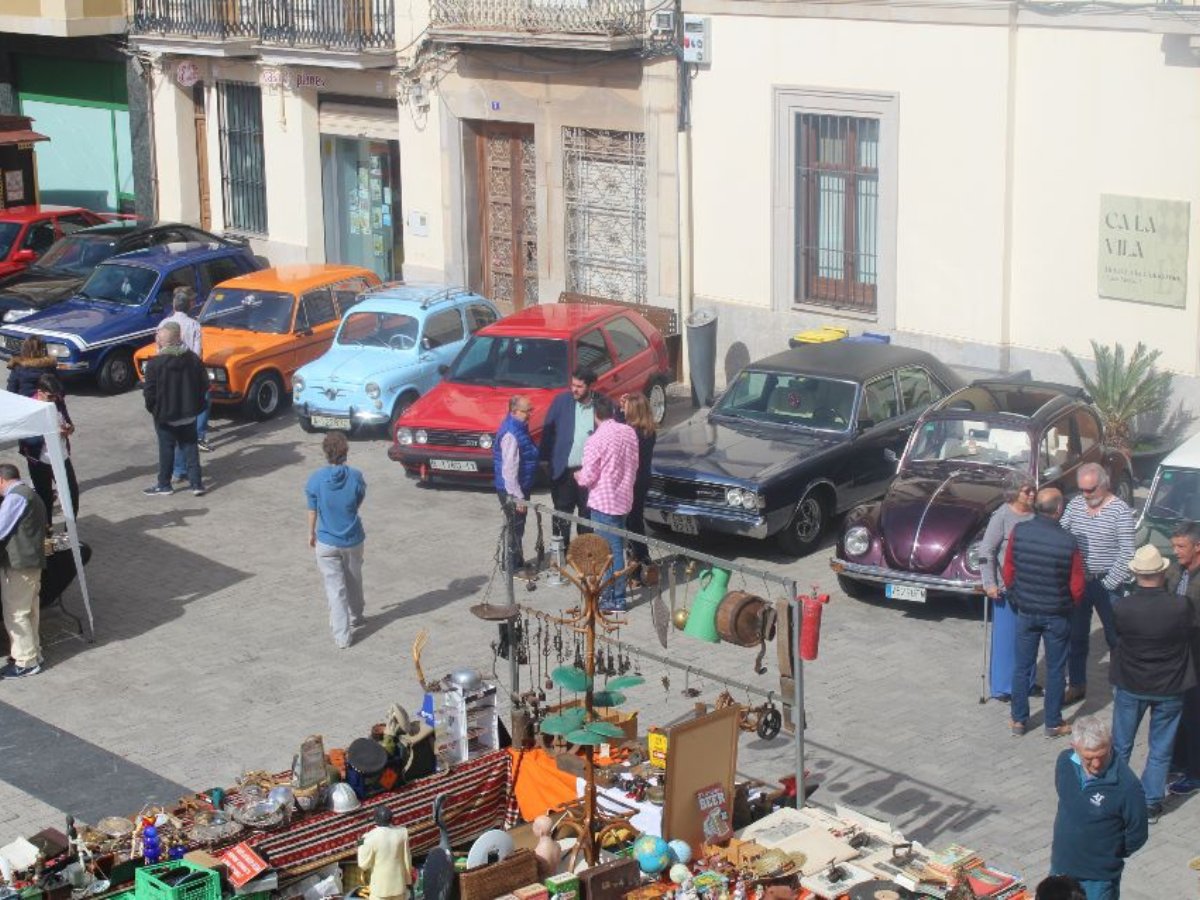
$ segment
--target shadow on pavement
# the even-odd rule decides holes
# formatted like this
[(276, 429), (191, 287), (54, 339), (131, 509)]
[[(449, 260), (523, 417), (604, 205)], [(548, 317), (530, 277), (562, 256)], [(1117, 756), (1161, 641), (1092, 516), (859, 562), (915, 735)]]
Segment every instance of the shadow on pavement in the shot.
[[(356, 641), (361, 642), (394, 621), (430, 612), (453, 602), (473, 596), (484, 586), (488, 579), (482, 575), (453, 579), (446, 587), (426, 592), (406, 600), (385, 607), (378, 612), (371, 613), (370, 600), (368, 600), (367, 623), (358, 633)], [(495, 602), (503, 602), (501, 598)]]

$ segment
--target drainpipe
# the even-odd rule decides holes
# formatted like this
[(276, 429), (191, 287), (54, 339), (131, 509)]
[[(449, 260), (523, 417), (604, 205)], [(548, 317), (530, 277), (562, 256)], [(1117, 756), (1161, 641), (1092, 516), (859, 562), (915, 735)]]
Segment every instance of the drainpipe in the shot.
[(690, 124), (690, 67), (682, 61), (683, 14), (682, 0), (675, 1), (678, 96), (677, 144), (678, 190), (677, 208), (678, 222), (678, 313), (681, 345), (678, 379), (687, 384), (690, 378), (690, 361), (687, 348), (686, 323), (694, 308), (693, 273), (692, 166)]
[(1007, 74), (1005, 116), (1004, 209), (1002, 246), (1002, 277), (1001, 290), (999, 368), (1005, 372), (1011, 371), (1012, 361), (1012, 303), (1015, 158), (1016, 99), (1018, 56), (1018, 15), (1020, 4), (1014, 1), (1009, 3), (1009, 16), (1007, 36)]

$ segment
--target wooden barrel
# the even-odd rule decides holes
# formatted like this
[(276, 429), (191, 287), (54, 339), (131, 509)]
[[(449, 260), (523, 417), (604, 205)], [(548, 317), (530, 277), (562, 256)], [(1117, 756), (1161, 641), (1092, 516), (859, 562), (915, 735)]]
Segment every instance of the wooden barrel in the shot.
[(744, 591), (736, 590), (727, 593), (718, 608), (716, 620), (717, 631), (722, 640), (741, 646), (754, 646), (760, 644), (764, 638), (762, 631), (762, 623), (763, 617), (770, 606), (769, 602), (761, 597)]

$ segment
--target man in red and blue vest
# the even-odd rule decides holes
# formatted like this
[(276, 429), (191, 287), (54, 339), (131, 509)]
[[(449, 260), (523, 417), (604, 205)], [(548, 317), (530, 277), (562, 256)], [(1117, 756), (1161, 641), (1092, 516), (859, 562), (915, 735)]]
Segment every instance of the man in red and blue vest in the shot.
[(515, 395), (509, 400), (508, 413), (499, 426), (493, 444), (493, 458), (494, 480), (500, 503), (510, 521), (507, 547), (508, 561), (512, 572), (524, 567), (523, 540), (527, 516), (527, 503), (536, 477), (539, 461), (539, 449), (529, 433), (528, 423), (534, 408), (526, 395)]

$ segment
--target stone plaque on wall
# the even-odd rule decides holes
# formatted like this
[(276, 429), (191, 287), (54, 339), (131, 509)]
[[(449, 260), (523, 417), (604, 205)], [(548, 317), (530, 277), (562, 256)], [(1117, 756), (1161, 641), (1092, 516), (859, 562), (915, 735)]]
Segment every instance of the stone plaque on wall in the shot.
[(1189, 202), (1102, 194), (1100, 200), (1098, 263), (1098, 294), (1103, 297), (1181, 308), (1185, 307), (1190, 211)]

